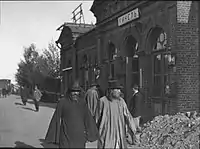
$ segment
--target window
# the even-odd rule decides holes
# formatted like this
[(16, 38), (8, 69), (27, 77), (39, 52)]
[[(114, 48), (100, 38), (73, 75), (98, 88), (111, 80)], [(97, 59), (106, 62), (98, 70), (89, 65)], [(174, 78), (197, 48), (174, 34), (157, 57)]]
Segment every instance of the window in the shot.
[(72, 66), (71, 61), (72, 60), (68, 60), (68, 63), (67, 67), (71, 67)]
[(89, 73), (88, 75), (89, 71), (88, 73), (88, 63), (89, 65), (88, 61), (88, 57), (85, 53), (84, 56), (83, 55), (81, 66), (82, 64), (82, 73), (81, 78), (82, 76), (82, 84), (84, 87), (84, 89), (87, 89), (88, 84), (88, 80), (89, 76), (88, 77)]
[(109, 46), (109, 52), (108, 50), (109, 54), (109, 58), (110, 62), (111, 60), (115, 60), (115, 58), (117, 53), (117, 49), (116, 49), (114, 44), (112, 43), (110, 43)]
[(139, 85), (140, 83), (139, 84), (140, 79), (139, 66), (139, 59), (140, 58), (136, 57), (137, 58), (133, 57), (132, 64), (132, 84), (134, 85), (135, 84)]
[(158, 38), (156, 44), (154, 46), (153, 51), (157, 51), (162, 50), (166, 48), (167, 40), (167, 36), (165, 32), (161, 32), (161, 33)]
[(115, 72), (114, 65), (112, 62), (110, 66), (111, 72), (110, 70), (111, 78), (115, 78), (114, 77)]
[(95, 75), (96, 68), (98, 64), (97, 59), (97, 55), (95, 55), (94, 61), (94, 65), (92, 73), (92, 79), (95, 80), (96, 80), (96, 73)]
[(114, 44), (113, 43), (109, 43), (109, 47), (108, 51), (109, 55), (109, 78), (114, 78), (115, 74), (115, 67), (114, 62), (115, 58), (117, 55), (117, 49), (116, 49)]
[(153, 93), (154, 97), (160, 97), (164, 96), (167, 90), (166, 91), (166, 87), (169, 81), (168, 82), (169, 77), (168, 73), (168, 55), (166, 51), (167, 37), (166, 33), (162, 31), (159, 35), (156, 41), (158, 41), (154, 44), (153, 49), (154, 53), (155, 52), (153, 55), (154, 76), (154, 82), (153, 80), (154, 86)]

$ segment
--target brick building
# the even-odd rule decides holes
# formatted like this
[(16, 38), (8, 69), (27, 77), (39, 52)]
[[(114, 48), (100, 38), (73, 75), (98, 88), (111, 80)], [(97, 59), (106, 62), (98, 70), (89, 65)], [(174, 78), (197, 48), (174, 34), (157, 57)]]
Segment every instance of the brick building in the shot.
[(67, 90), (68, 86), (70, 86), (72, 82), (76, 77), (76, 48), (74, 47), (76, 38), (82, 35), (86, 32), (87, 32), (94, 27), (94, 25), (86, 24), (85, 24), (65, 23), (64, 24), (60, 26), (57, 30), (61, 31), (59, 38), (56, 42), (57, 46), (61, 49), (60, 55), (61, 59), (61, 63), (60, 68), (62, 78), (61, 87), (61, 93), (63, 93), (66, 88)]
[(76, 77), (79, 77), (86, 88), (95, 78), (94, 69), (98, 66), (101, 70), (99, 82), (104, 90), (107, 86), (107, 82), (109, 78), (117, 78), (125, 88), (126, 102), (129, 103), (129, 98), (131, 95), (131, 85), (138, 84), (145, 98), (146, 104), (154, 111), (154, 115), (169, 113), (170, 114), (181, 111), (200, 110), (199, 93), (200, 89), (199, 78), (199, 28), (198, 17), (199, 3), (196, 1), (117, 1), (94, 0), (91, 10), (94, 14), (97, 20), (96, 27), (76, 39), (75, 45), (76, 53), (76, 59), (74, 62)]

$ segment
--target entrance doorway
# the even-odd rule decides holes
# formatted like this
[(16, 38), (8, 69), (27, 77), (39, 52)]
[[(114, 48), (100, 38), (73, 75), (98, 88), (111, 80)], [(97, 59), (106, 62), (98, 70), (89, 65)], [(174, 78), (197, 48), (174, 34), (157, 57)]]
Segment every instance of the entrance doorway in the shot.
[(135, 53), (137, 53), (139, 47), (138, 44), (137, 40), (131, 35), (130, 35), (126, 37), (125, 42), (125, 51), (124, 55), (126, 56), (126, 88), (126, 97), (131, 97), (132, 92), (132, 88), (134, 84), (138, 85), (139, 87), (140, 83), (140, 71), (139, 60), (139, 56)]

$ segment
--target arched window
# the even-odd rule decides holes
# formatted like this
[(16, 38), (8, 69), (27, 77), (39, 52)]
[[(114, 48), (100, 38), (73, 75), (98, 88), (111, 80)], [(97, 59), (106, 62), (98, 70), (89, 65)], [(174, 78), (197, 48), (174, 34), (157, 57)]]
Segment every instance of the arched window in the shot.
[(115, 60), (115, 58), (117, 54), (117, 50), (115, 46), (111, 41), (109, 44), (108, 54), (109, 52), (108, 56), (109, 54), (109, 59), (110, 61)]
[(151, 49), (157, 53), (154, 53), (154, 95), (158, 97), (159, 97), (163, 96), (164, 92), (163, 88), (167, 82), (168, 81), (167, 72), (168, 68), (167, 68), (165, 55), (167, 40), (167, 35), (162, 29), (158, 35), (157, 39), (153, 46), (153, 49)]
[(169, 61), (169, 52), (170, 52), (167, 48), (167, 35), (165, 31), (161, 28), (157, 27), (152, 32), (150, 37), (152, 49), (153, 63), (153, 94), (152, 96), (160, 102), (154, 103), (155, 114), (166, 114), (168, 111), (168, 106), (166, 100), (167, 95), (169, 90), (168, 91), (169, 85), (168, 87), (169, 81), (170, 76), (168, 64), (169, 65), (168, 59)]
[(141, 87), (142, 82), (140, 82), (140, 73), (139, 62), (139, 58), (137, 54), (139, 48), (137, 40), (131, 35), (130, 35), (126, 37), (125, 53), (126, 56), (132, 59), (130, 59), (132, 62), (132, 71), (131, 69), (132, 76), (132, 80), (131, 84), (133, 85), (136, 84), (140, 86)]

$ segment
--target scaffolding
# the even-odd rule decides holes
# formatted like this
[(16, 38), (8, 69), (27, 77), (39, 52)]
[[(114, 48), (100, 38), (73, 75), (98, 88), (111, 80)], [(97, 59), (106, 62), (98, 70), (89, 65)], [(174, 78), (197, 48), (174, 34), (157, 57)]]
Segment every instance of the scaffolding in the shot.
[(78, 24), (79, 21), (79, 24), (85, 24), (85, 22), (82, 8), (82, 3), (72, 12), (73, 18), (72, 16), (73, 23)]

